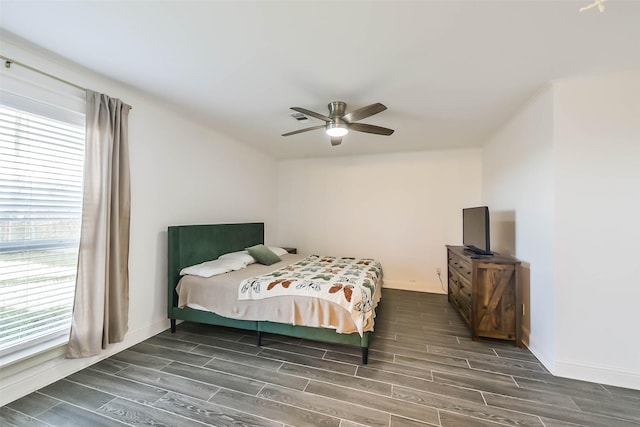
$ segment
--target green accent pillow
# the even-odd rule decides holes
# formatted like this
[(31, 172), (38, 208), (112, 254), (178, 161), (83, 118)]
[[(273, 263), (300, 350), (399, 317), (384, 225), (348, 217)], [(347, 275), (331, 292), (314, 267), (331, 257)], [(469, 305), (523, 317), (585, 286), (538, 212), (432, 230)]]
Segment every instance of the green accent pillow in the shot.
[(247, 248), (248, 253), (259, 263), (268, 266), (281, 261), (281, 258), (266, 246), (262, 244), (260, 244)]

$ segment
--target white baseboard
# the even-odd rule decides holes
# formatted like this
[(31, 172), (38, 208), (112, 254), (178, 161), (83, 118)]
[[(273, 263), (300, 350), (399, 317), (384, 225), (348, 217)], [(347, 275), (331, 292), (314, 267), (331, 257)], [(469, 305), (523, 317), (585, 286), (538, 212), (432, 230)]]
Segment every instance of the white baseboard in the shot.
[(621, 370), (617, 368), (590, 365), (571, 361), (560, 361), (556, 363), (556, 368), (553, 374), (558, 376), (597, 383), (638, 390), (640, 390), (640, 372), (636, 372)]
[(528, 331), (523, 331), (523, 335), (525, 333), (528, 338), (528, 342), (526, 344), (527, 347), (533, 354), (544, 366), (547, 370), (553, 374), (555, 367), (554, 362), (551, 358), (547, 357), (545, 353), (541, 350), (542, 346), (537, 345), (535, 337), (531, 335), (530, 331), (526, 330)]
[(151, 337), (161, 332), (169, 327), (169, 319), (163, 319), (132, 331), (128, 331), (123, 342), (112, 345), (98, 355), (93, 357), (77, 359), (65, 359), (66, 346), (58, 347), (37, 356), (30, 360), (21, 361), (2, 369), (0, 377), (0, 407), (5, 405), (26, 395), (85, 368), (95, 363)]
[(446, 287), (444, 289), (438, 284), (429, 284), (422, 282), (410, 282), (390, 280), (384, 279), (383, 288), (389, 288), (394, 289), (414, 291), (432, 293), (447, 294)]
[(536, 344), (535, 338), (529, 335), (529, 345), (527, 346), (534, 355), (554, 376), (609, 385), (640, 390), (640, 372), (625, 371), (615, 368), (600, 366), (596, 366), (570, 361), (554, 361), (544, 355)]

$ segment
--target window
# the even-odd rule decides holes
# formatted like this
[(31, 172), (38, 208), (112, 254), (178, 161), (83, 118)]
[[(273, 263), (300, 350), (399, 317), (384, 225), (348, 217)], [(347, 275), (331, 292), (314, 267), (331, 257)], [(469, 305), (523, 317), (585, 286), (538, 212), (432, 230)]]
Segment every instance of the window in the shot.
[[(57, 340), (68, 338), (73, 304), (81, 219), (83, 170), (85, 134), (84, 113), (78, 111), (78, 94), (71, 96), (47, 91), (36, 85), (30, 86), (29, 97), (14, 90), (29, 83), (19, 79), (10, 91), (4, 86), (13, 82), (3, 77), (0, 93), (0, 356), (18, 352), (24, 353)], [(32, 97), (39, 92), (44, 93), (40, 99)], [(76, 108), (69, 108), (69, 97)], [(56, 98), (61, 98), (62, 102), (54, 103)]]

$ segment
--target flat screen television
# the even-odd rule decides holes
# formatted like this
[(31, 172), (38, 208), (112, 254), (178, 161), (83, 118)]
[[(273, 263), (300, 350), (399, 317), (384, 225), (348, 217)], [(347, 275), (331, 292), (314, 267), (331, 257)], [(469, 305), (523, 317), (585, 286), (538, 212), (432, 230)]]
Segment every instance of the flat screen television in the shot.
[(486, 255), (492, 254), (490, 247), (489, 208), (486, 206), (463, 208), (463, 244), (465, 248), (477, 254)]

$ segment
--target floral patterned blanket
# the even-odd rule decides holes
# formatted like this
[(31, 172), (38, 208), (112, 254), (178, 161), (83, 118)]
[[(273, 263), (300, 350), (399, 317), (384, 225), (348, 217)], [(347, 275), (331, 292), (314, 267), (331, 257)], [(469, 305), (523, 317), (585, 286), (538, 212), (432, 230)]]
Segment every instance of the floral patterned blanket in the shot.
[(238, 299), (243, 300), (255, 300), (280, 296), (306, 296), (324, 299), (335, 303), (346, 309), (351, 315), (361, 336), (365, 323), (373, 314), (373, 300), (376, 288), (381, 283), (382, 275), (382, 268), (378, 261), (368, 258), (356, 258), (323, 256), (311, 255), (297, 262), (267, 274), (246, 279), (239, 284)]

